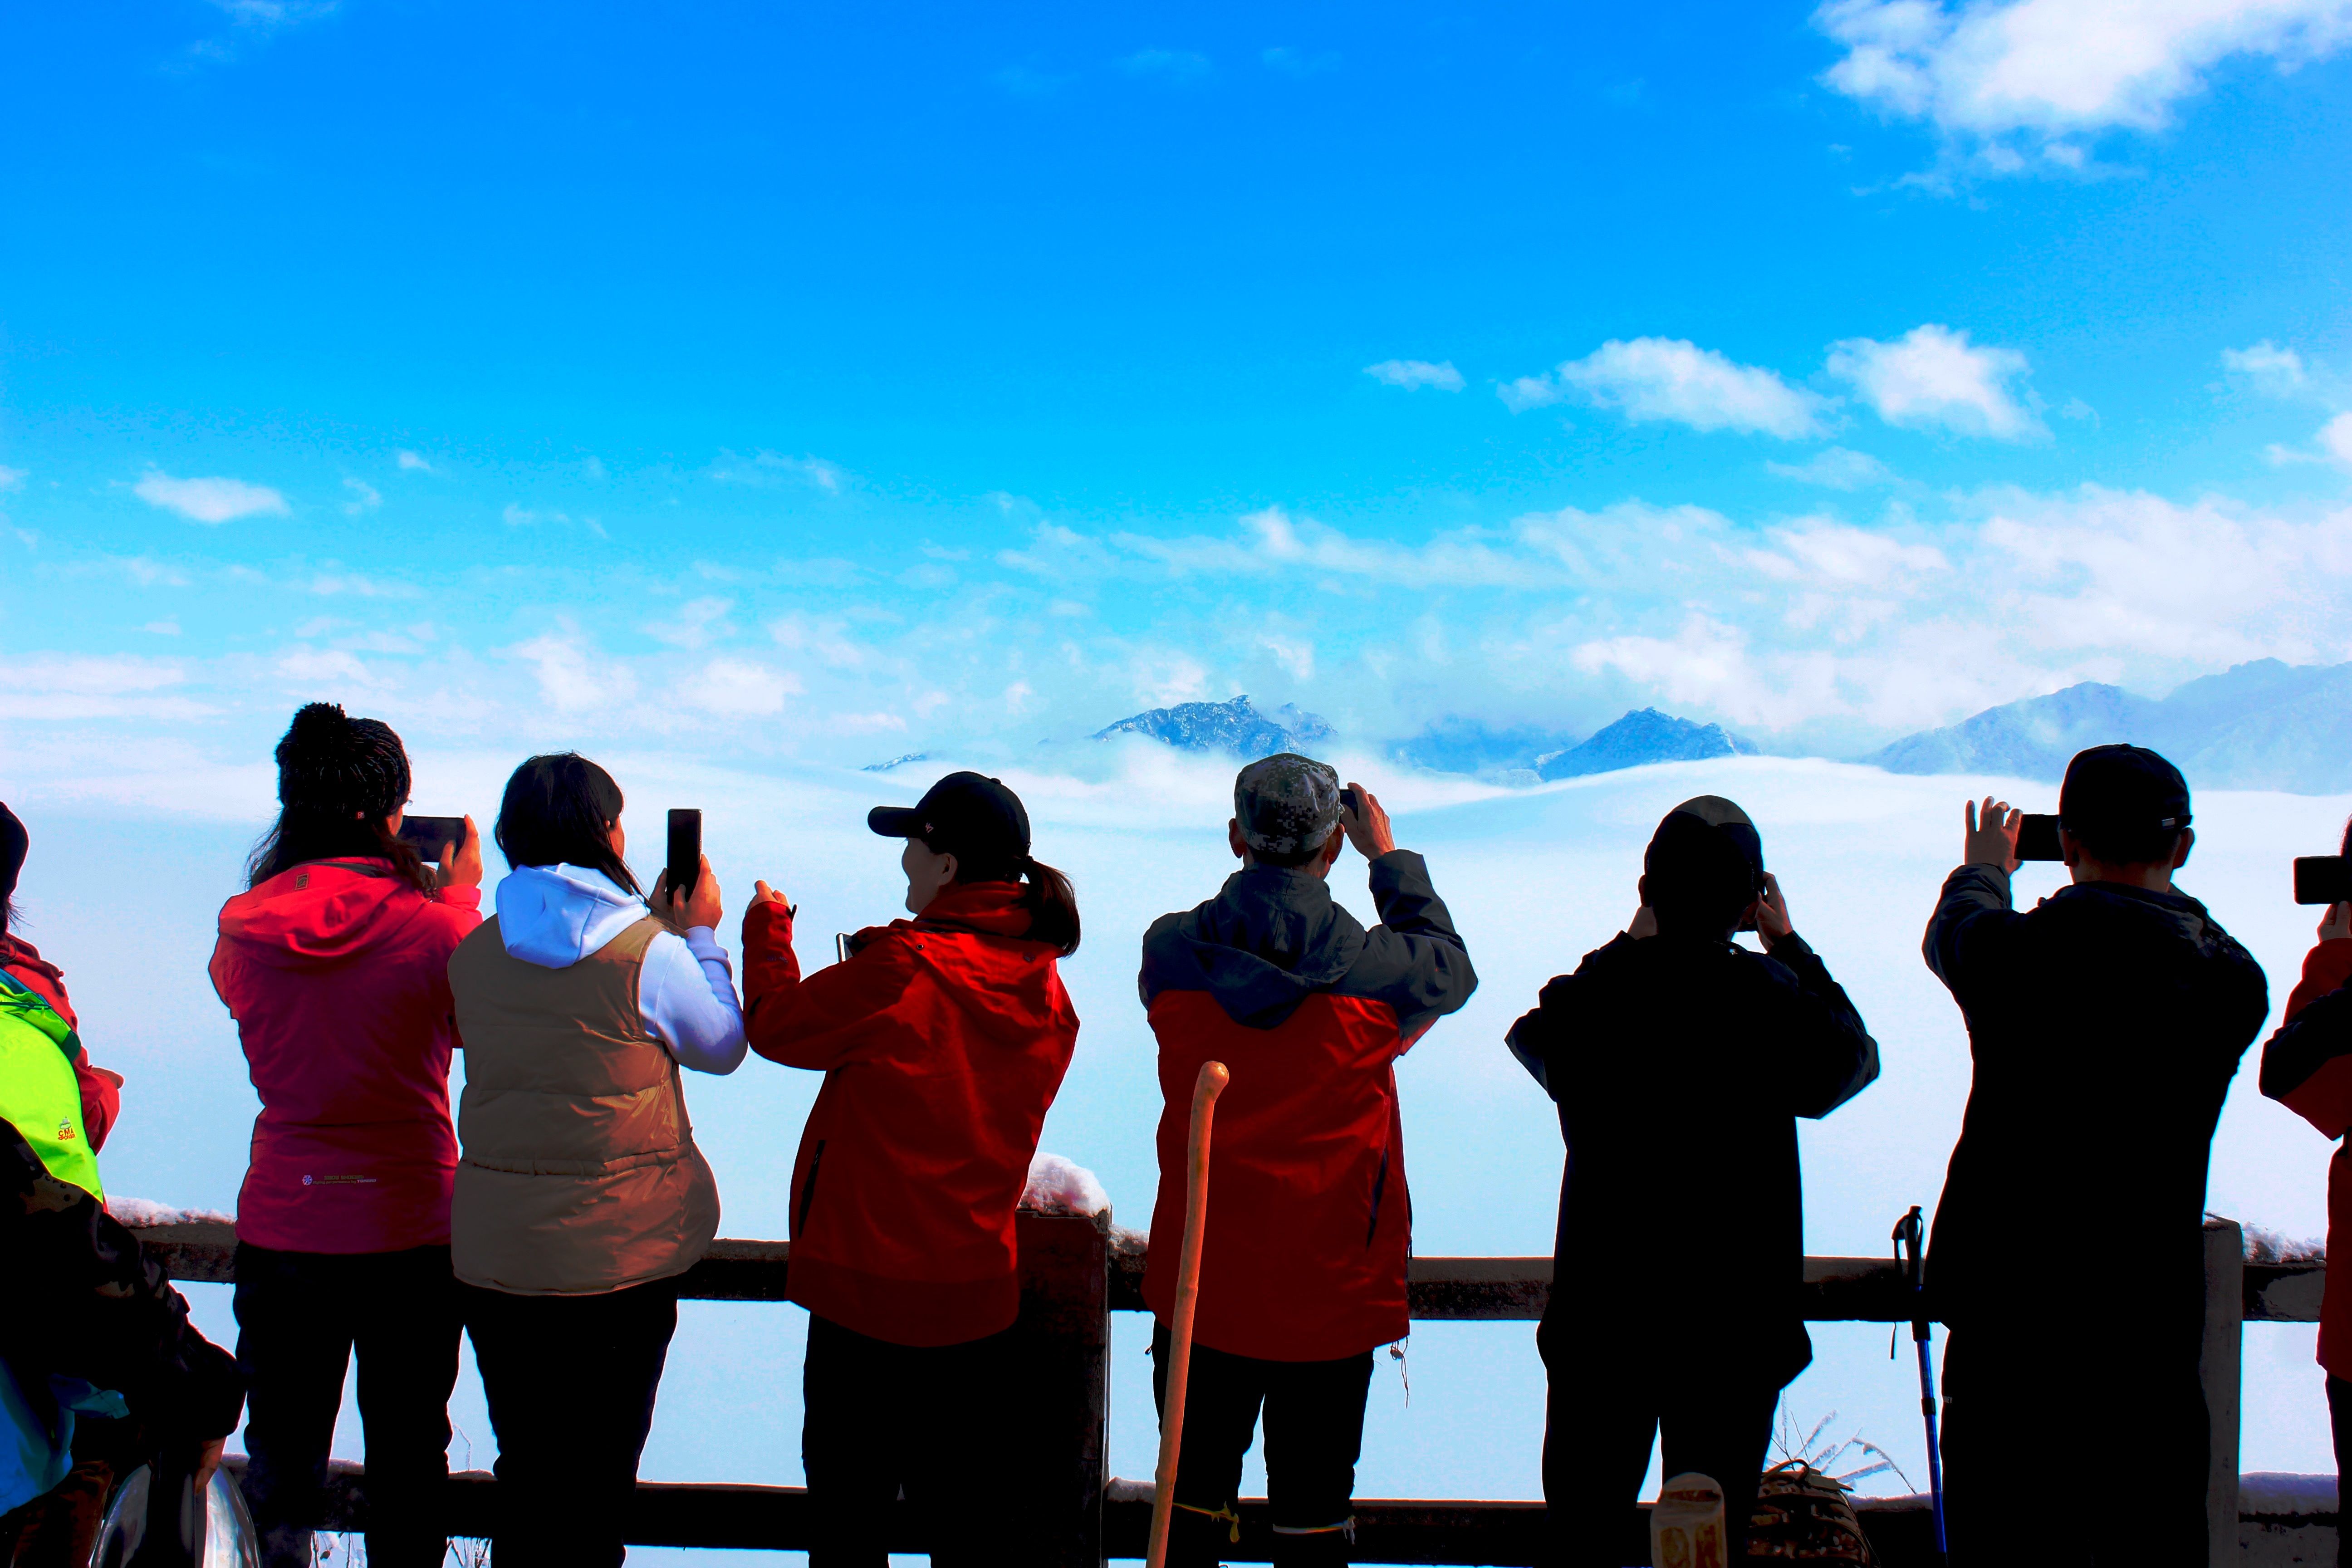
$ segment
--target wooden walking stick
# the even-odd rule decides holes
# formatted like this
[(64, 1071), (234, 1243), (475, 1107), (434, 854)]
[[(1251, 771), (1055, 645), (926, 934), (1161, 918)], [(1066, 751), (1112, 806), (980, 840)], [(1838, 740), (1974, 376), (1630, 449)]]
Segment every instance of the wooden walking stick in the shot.
[(1204, 1232), (1208, 1192), (1209, 1152), (1214, 1103), (1231, 1077), (1224, 1064), (1213, 1061), (1202, 1065), (1197, 1078), (1192, 1107), (1187, 1162), (1187, 1213), (1181, 1249), (1161, 1419), (1161, 1432), (1146, 1568), (1165, 1568), (1174, 1505), (1173, 1495), (1182, 1431)]

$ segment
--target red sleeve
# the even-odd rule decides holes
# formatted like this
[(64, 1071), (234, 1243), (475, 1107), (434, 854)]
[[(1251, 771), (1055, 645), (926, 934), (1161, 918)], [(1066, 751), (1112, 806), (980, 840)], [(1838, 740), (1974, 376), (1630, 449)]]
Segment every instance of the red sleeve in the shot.
[(792, 943), (792, 911), (781, 901), (768, 900), (754, 904), (746, 913), (742, 929), (745, 1034), (752, 1051), (782, 1065), (827, 1071), (869, 1037), (863, 1026), (887, 1008), (904, 990), (908, 971), (904, 942), (888, 932), (877, 932), (845, 963), (834, 964), (803, 980)]
[(86, 1049), (75, 1064), (85, 1134), (93, 1152), (101, 1152), (109, 1133), (119, 1114), (121, 1074), (91, 1065)]
[(2283, 1021), (2292, 1021), (2307, 1004), (2352, 982), (2352, 940), (2339, 939), (2317, 942), (2306, 956), (2300, 979), (2286, 1002)]

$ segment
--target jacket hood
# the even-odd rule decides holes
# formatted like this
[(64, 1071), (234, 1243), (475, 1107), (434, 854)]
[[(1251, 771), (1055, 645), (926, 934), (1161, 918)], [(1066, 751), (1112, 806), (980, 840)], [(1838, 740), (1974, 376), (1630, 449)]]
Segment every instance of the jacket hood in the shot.
[(509, 955), (548, 969), (565, 969), (594, 952), (649, 913), (645, 900), (624, 890), (603, 871), (560, 863), (552, 866), (517, 868), (499, 883), (495, 900), (500, 936)]
[(2053, 905), (2102, 903), (2125, 918), (2145, 921), (2151, 929), (2193, 947), (2200, 957), (2213, 957), (2236, 945), (2199, 900), (2179, 891), (2158, 892), (2122, 884), (2094, 881), (2063, 888), (2045, 901)]
[(316, 861), (299, 865), (228, 900), (220, 912), (217, 931), (256, 962), (275, 967), (292, 968), (344, 962), (390, 942), (425, 904), (425, 898), (385, 862), (359, 858)]
[(1365, 948), (1366, 934), (1359, 921), (1332, 900), (1327, 881), (1297, 869), (1255, 866), (1232, 874), (1215, 899), (1184, 914), (1165, 917), (1146, 939), (1173, 942), (1229, 1017), (1249, 1027), (1276, 1027), (1311, 994), (1329, 988), (1347, 976)]
[[(1025, 1049), (1036, 1041), (1040, 1026), (1064, 1022), (1071, 1008), (1055, 966), (1054, 948), (1027, 939), (1033, 920), (1020, 883), (994, 882), (952, 885), (941, 890), (914, 921), (895, 922), (891, 929), (908, 934), (918, 961), (937, 974), (945, 994), (952, 998), (982, 1037), (994, 1044)], [(924, 942), (929, 931), (965, 931), (1008, 940), (980, 942)], [(1066, 1017), (1066, 1026), (1076, 1029), (1075, 1017)]]

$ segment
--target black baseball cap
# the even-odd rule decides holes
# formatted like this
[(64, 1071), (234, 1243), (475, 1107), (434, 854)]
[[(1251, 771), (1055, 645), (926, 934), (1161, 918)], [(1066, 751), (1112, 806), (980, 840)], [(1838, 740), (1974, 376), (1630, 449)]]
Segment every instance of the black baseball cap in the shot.
[(2062, 826), (2075, 833), (2084, 828), (2169, 831), (2188, 827), (2192, 822), (2189, 790), (2182, 774), (2170, 762), (2154, 751), (2128, 744), (2111, 744), (2086, 749), (2072, 758), (2062, 785), (2059, 815)]
[(23, 824), (5, 804), (0, 804), (0, 901), (13, 897), (29, 847), (29, 835)]
[(868, 812), (868, 826), (877, 836), (921, 839), (939, 854), (953, 854), (971, 867), (1009, 868), (1026, 857), (1031, 847), (1031, 827), (1024, 805), (1015, 794), (996, 778), (959, 771), (938, 781), (913, 807), (877, 806)]
[(1744, 810), (1725, 796), (1701, 795), (1679, 804), (1661, 821), (1645, 855), (1645, 871), (1654, 875), (1696, 876), (1727, 883), (1738, 882), (1752, 892), (1762, 890), (1765, 862), (1759, 831)]

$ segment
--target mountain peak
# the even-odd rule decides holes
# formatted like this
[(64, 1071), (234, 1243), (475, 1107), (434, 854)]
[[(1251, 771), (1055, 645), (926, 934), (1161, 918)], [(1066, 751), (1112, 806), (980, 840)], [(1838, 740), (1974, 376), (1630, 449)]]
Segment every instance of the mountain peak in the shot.
[(1633, 710), (1572, 748), (1537, 759), (1537, 772), (1543, 780), (1574, 777), (1651, 763), (1704, 760), (1723, 756), (1757, 754), (1756, 745), (1714, 723), (1702, 724), (1647, 709)]
[(1193, 702), (1150, 710), (1113, 722), (1090, 737), (1099, 742), (1125, 734), (1141, 735), (1181, 750), (1227, 752), (1254, 758), (1293, 749), (1329, 738), (1334, 731), (1326, 721), (1286, 703), (1269, 713), (1258, 710), (1244, 694), (1223, 703)]

